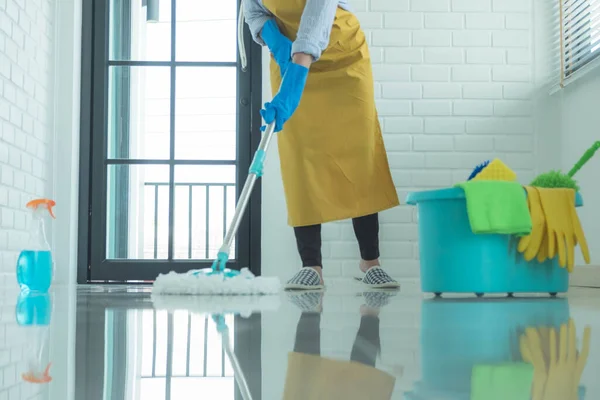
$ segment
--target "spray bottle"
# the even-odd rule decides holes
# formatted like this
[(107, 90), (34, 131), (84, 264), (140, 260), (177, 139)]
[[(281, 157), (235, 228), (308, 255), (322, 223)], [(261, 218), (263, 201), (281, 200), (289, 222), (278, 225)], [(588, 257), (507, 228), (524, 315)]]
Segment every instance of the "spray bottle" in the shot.
[(21, 253), (18, 259), (16, 268), (17, 280), (22, 290), (41, 292), (47, 292), (51, 284), (53, 272), (53, 262), (50, 247), (47, 240), (45, 229), (45, 218), (47, 213), (53, 218), (55, 218), (52, 208), (56, 205), (55, 201), (47, 199), (38, 199), (28, 202), (26, 207), (32, 211), (32, 219), (27, 247)]

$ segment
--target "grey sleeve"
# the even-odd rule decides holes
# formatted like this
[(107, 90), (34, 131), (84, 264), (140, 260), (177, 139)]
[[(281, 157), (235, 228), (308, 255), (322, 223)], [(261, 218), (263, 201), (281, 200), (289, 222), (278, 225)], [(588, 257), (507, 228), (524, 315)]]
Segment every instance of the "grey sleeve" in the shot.
[(307, 0), (302, 16), (297, 38), (292, 47), (292, 53), (304, 53), (312, 55), (315, 60), (319, 59), (322, 53), (328, 47), (331, 32), (339, 1), (340, 0)]
[(262, 4), (262, 0), (243, 0), (243, 8), (246, 22), (248, 25), (254, 40), (259, 44), (264, 46), (265, 44), (260, 35), (260, 33), (265, 23), (272, 18), (271, 14)]

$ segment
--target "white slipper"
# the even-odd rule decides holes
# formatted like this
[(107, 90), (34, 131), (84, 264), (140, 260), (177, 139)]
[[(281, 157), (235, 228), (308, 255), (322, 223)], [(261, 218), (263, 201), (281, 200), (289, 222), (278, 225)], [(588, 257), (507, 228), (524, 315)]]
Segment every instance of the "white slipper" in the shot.
[(317, 290), (322, 289), (325, 287), (321, 282), (321, 278), (319, 274), (312, 268), (301, 268), (284, 286), (284, 290)]
[(363, 276), (362, 278), (355, 278), (368, 286), (372, 288), (383, 289), (395, 289), (400, 288), (400, 284), (385, 272), (382, 268), (378, 266), (374, 266), (369, 269)]

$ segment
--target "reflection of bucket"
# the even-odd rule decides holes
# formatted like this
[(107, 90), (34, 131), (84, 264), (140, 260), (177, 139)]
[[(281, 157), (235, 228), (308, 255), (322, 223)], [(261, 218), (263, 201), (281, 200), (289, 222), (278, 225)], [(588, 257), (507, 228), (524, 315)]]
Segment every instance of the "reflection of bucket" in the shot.
[[(420, 261), (421, 271), (421, 283), (423, 292), (488, 293), (533, 293), (538, 292), (555, 293), (568, 291), (569, 275), (567, 270), (559, 267), (556, 259), (542, 263), (525, 261), (516, 249), (517, 239), (510, 235), (476, 235), (472, 233), (467, 212), (464, 191), (459, 188), (410, 193), (406, 200), (408, 204), (418, 205)], [(578, 193), (576, 205), (581, 206), (582, 200)]]
[(539, 327), (546, 326), (558, 328), (569, 320), (569, 306), (567, 299), (544, 299), (491, 299), (487, 300), (467, 299), (433, 299), (423, 301), (422, 314), (421, 349), (422, 381), (416, 385), (412, 393), (414, 398), (420, 398), (426, 393), (453, 393), (457, 396), (447, 397), (454, 399), (469, 399), (473, 366), (484, 364), (493, 365), (522, 362), (519, 346), (519, 337), (527, 327)]

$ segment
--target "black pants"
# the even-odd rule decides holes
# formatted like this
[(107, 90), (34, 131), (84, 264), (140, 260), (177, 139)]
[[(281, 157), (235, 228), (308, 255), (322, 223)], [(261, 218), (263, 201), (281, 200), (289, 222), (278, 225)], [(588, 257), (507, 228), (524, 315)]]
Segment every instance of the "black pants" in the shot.
[[(354, 231), (359, 245), (362, 260), (370, 261), (378, 259), (380, 255), (379, 250), (379, 228), (378, 213), (352, 219)], [(321, 224), (294, 228), (298, 250), (302, 261), (303, 267), (322, 266), (321, 239)]]
[[(362, 316), (359, 329), (357, 333), (351, 353), (350, 360), (370, 366), (375, 367), (376, 363), (376, 357), (380, 353), (381, 349), (379, 327), (379, 318), (375, 316)], [(297, 326), (294, 351), (298, 353), (320, 356), (321, 352), (320, 339), (320, 328), (321, 314), (315, 313), (302, 313), (302, 314)]]

